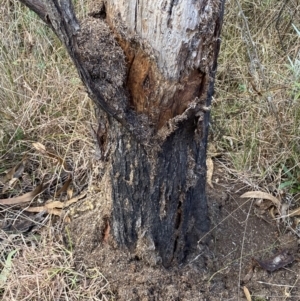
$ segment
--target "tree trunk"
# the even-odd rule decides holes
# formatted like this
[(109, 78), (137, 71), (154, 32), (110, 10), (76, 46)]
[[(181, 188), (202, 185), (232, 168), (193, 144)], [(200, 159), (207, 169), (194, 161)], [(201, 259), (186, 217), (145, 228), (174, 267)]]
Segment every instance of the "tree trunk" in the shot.
[(39, 0), (21, 0), (36, 12), (55, 32), (67, 48), (91, 97), (101, 109), (97, 138), (104, 162), (109, 176), (110, 210), (103, 214), (103, 222), (110, 231), (118, 245), (138, 254), (147, 254), (154, 263), (162, 263), (165, 267), (175, 263), (182, 263), (197, 247), (197, 242), (209, 228), (205, 191), (206, 169), (206, 151), (211, 99), (213, 92), (214, 77), (220, 42), (219, 38), (223, 13), (223, 0), (201, 0), (197, 1), (155, 0), (113, 0), (101, 1), (89, 18), (78, 23), (69, 0), (49, 0), (45, 4)]

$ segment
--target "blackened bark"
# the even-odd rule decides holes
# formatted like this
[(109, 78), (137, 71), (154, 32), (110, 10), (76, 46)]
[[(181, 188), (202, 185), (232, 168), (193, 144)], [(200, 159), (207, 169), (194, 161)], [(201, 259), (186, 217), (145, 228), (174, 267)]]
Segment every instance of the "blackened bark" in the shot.
[(112, 195), (113, 199), (112, 226), (115, 238), (121, 246), (125, 246), (131, 250), (149, 256), (151, 250), (158, 252), (156, 257), (153, 253), (149, 259), (153, 263), (162, 262), (165, 267), (173, 263), (181, 263), (188, 255), (193, 253), (201, 236), (209, 229), (209, 224), (205, 191), (206, 175), (205, 161), (206, 155), (207, 132), (209, 117), (209, 112), (204, 112), (201, 115), (179, 122), (178, 127), (162, 144), (159, 150), (144, 146), (136, 142), (127, 132), (120, 128), (116, 137), (116, 146), (112, 158), (112, 180), (113, 186)]

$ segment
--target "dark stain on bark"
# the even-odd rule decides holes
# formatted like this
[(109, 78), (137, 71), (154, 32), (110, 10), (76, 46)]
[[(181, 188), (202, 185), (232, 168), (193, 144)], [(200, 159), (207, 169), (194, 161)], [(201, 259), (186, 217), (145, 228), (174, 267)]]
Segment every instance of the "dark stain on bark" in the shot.
[[(131, 251), (135, 250), (140, 234), (147, 236), (154, 242), (155, 250), (165, 266), (169, 266), (175, 262), (181, 263), (190, 254), (194, 252), (197, 242), (210, 226), (207, 216), (205, 189), (205, 179), (206, 173), (205, 169), (206, 135), (201, 139), (201, 143), (197, 143), (194, 136), (198, 133), (195, 128), (200, 125), (196, 120), (188, 120), (183, 122), (177, 130), (167, 138), (158, 152), (151, 155), (145, 148), (129, 137), (126, 137), (127, 133), (120, 129), (117, 139), (118, 145), (113, 155), (112, 172), (113, 191), (112, 192), (113, 204), (112, 225), (115, 237), (120, 246), (125, 246)], [(189, 182), (187, 166), (189, 166), (189, 159), (195, 162), (192, 172), (195, 178), (193, 183)], [(162, 196), (166, 203), (165, 208), (166, 214), (162, 217), (160, 213)], [(126, 162), (136, 162), (134, 169), (130, 168)], [(130, 141), (130, 148), (126, 148), (125, 141)], [(132, 181), (128, 181), (132, 172)], [(167, 189), (161, 189), (164, 185)], [(201, 121), (201, 126), (205, 125)]]

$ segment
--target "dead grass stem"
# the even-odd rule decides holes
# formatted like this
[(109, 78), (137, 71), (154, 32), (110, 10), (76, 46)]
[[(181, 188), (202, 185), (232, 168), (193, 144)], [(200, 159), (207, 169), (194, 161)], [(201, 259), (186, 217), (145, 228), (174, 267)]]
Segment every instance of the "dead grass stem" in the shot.
[[(293, 1), (286, 3), (274, 1), (240, 1), (227, 1), (221, 51), (219, 59), (219, 70), (216, 82), (216, 93), (214, 101), (212, 127), (214, 144), (219, 152), (224, 153), (223, 157), (231, 168), (236, 171), (236, 177), (240, 179), (241, 173), (248, 183), (252, 182), (262, 187), (273, 187), (278, 189), (282, 183), (291, 180), (290, 176), (297, 178), (299, 171), (299, 87), (295, 90), (295, 85), (299, 79), (295, 80), (295, 74), (296, 70), (292, 70), (288, 58), (296, 59), (299, 55), (300, 38), (291, 24), (300, 27), (299, 8), (297, 3)], [(292, 192), (297, 192), (296, 184), (287, 188)], [(287, 169), (291, 172), (288, 176), (282, 169)], [(292, 15), (288, 12), (295, 9)]]

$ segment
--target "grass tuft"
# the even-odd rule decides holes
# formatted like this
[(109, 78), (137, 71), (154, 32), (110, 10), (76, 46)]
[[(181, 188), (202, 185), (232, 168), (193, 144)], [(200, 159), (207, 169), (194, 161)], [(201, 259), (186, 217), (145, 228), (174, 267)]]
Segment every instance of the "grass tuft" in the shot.
[(218, 73), (216, 81), (216, 91), (212, 113), (212, 123), (213, 143), (218, 152), (223, 153), (223, 158), (231, 168), (234, 177), (245, 179), (248, 184), (254, 186), (282, 188), (282, 184), (292, 180), (295, 185), (284, 186), (290, 192), (295, 193), (300, 192), (298, 188), (300, 168), (299, 164), (300, 136), (299, 75), (300, 37), (295, 28), (300, 28), (299, 4), (293, 1), (280, 2), (276, 1), (226, 1), (226, 6)]
[(88, 268), (76, 264), (71, 252), (64, 248), (62, 242), (54, 239), (50, 228), (42, 231), (42, 236), (25, 238), (21, 236), (12, 238), (11, 236), (6, 237), (2, 237), (8, 248), (17, 250), (6, 282), (1, 288), (0, 296), (2, 301), (25, 300), (30, 300), (34, 301), (45, 300), (114, 300), (113, 294), (110, 290), (109, 285), (106, 279), (97, 268)]
[[(54, 34), (44, 26), (37, 16), (17, 1), (4, 0), (1, 5), (0, 26), (0, 173), (10, 170), (25, 161), (22, 177), (10, 187), (1, 182), (4, 176), (0, 177), (0, 198), (14, 197), (33, 190), (46, 175), (46, 180), (59, 186), (65, 173), (53, 158), (40, 153), (31, 145), (37, 142), (41, 143), (66, 162), (72, 176), (72, 191), (76, 194), (87, 187), (93, 177), (93, 164), (96, 158), (96, 149), (93, 129), (97, 128), (94, 106), (83, 87), (75, 69), (66, 52)], [(10, 252), (18, 250), (12, 259), (11, 268), (0, 290), (0, 300), (114, 300), (107, 281), (98, 269), (90, 269), (79, 265), (74, 260), (72, 252), (68, 251), (49, 223), (40, 234), (26, 235), (13, 233), (9, 234), (0, 229), (1, 245), (0, 252), (1, 272)], [(0, 218), (2, 226), (5, 220), (14, 220), (16, 216), (13, 210), (1, 207)], [(37, 203), (48, 200), (58, 188), (49, 187), (47, 191), (37, 199)], [(83, 1), (77, 1), (78, 9), (81, 15), (85, 13)]]

